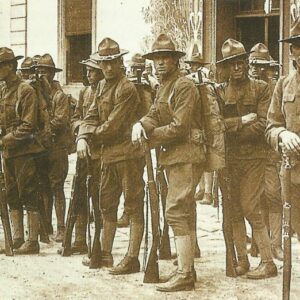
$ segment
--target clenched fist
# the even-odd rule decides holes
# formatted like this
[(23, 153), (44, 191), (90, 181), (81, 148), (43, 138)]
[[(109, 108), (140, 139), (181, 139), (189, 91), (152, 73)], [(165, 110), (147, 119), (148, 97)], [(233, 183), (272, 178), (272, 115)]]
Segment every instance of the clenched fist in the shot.
[(133, 143), (137, 143), (137, 142), (141, 143), (141, 138), (143, 137), (147, 139), (147, 136), (145, 130), (140, 122), (139, 122), (135, 124), (134, 125), (132, 129), (132, 141)]
[(279, 139), (281, 143), (286, 150), (289, 151), (290, 151), (296, 154), (300, 154), (300, 137), (296, 134), (293, 132), (286, 130), (279, 134)]

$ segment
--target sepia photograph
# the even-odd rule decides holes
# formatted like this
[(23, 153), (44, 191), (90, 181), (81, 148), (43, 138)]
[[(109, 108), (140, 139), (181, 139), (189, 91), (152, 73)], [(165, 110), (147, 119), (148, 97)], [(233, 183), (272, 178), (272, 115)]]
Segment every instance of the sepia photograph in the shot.
[(0, 0), (0, 300), (72, 299), (205, 300), (300, 300), (300, 0)]

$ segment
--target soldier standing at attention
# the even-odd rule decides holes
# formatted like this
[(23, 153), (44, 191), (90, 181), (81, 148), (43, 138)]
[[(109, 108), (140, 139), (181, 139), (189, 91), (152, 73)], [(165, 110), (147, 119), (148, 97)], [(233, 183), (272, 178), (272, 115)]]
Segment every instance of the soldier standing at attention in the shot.
[[(51, 188), (55, 201), (55, 208), (57, 220), (57, 231), (55, 239), (56, 242), (62, 242), (63, 240), (65, 227), (65, 213), (66, 203), (64, 191), (64, 184), (68, 171), (68, 146), (70, 142), (70, 105), (68, 95), (64, 94), (58, 81), (54, 80), (55, 73), (63, 70), (56, 67), (50, 54), (45, 54), (39, 58), (36, 65), (41, 81), (43, 95), (47, 101), (48, 108), (50, 116), (50, 122), (52, 138), (52, 142), (48, 152), (49, 167), (48, 172)], [(49, 219), (52, 215), (52, 204), (51, 202), (48, 208), (49, 212)]]
[(112, 267), (113, 263), (112, 251), (117, 223), (117, 211), (121, 194), (123, 193), (130, 222), (130, 239), (127, 253), (118, 265), (109, 271), (113, 275), (135, 273), (140, 271), (140, 265), (138, 257), (144, 230), (144, 215), (143, 210), (144, 188), (143, 174), (144, 170), (144, 160), (142, 151), (139, 147), (131, 143), (131, 131), (133, 124), (137, 121), (138, 109), (140, 102), (136, 88), (125, 76), (121, 68), (123, 64), (122, 57), (128, 52), (120, 49), (117, 42), (109, 38), (104, 38), (98, 45), (98, 53), (90, 57), (98, 61), (104, 77), (99, 83), (95, 99), (80, 127), (77, 139), (77, 151), (79, 158), (86, 158), (90, 153), (90, 148), (87, 141), (91, 141), (92, 145), (103, 145), (101, 156), (103, 167), (103, 172), (101, 184), (100, 204), (103, 220), (103, 227), (101, 239), (102, 252), (101, 261), (102, 266)]
[(167, 282), (157, 287), (158, 291), (168, 292), (194, 289), (196, 274), (194, 267), (195, 221), (195, 205), (194, 196), (196, 187), (203, 172), (205, 159), (204, 148), (202, 144), (203, 132), (201, 126), (201, 109), (198, 91), (192, 81), (180, 75), (179, 60), (186, 53), (175, 50), (175, 45), (167, 35), (162, 34), (157, 37), (152, 47), (152, 52), (143, 56), (147, 59), (153, 60), (156, 71), (160, 79), (160, 84), (155, 101), (148, 114), (135, 124), (132, 131), (132, 139), (134, 143), (138, 142), (142, 136), (147, 137), (153, 145), (162, 147), (159, 156), (159, 162), (167, 171), (169, 184), (166, 202), (166, 218), (174, 233), (178, 262), (178, 269), (167, 278)]
[[(247, 273), (247, 277), (251, 279), (260, 279), (277, 276), (277, 268), (273, 261), (269, 236), (262, 214), (260, 204), (260, 199), (263, 192), (263, 186), (266, 156), (266, 144), (264, 140), (264, 132), (266, 124), (266, 116), (270, 101), (270, 93), (267, 83), (257, 80), (248, 78), (248, 62), (247, 58), (248, 54), (245, 50), (244, 45), (234, 39), (227, 39), (222, 46), (222, 51), (223, 59), (216, 63), (221, 64), (228, 70), (230, 76), (228, 81), (217, 86), (217, 90), (221, 104), (225, 122), (226, 136), (226, 168), (228, 168), (230, 189), (232, 191), (230, 197), (234, 211), (232, 212), (233, 220), (233, 237), (238, 257), (238, 262), (236, 271), (239, 276)], [(247, 254), (246, 241), (246, 231), (244, 219), (245, 217), (252, 226), (254, 238), (258, 246), (261, 256), (261, 262), (257, 268), (248, 272), (250, 266)]]
[[(0, 50), (0, 80), (5, 82), (0, 91), (0, 102), (1, 110), (0, 119), (2, 135), (0, 142), (0, 146), (3, 150), (5, 181), (6, 187), (7, 199), (10, 209), (10, 214), (13, 230), (13, 246), (16, 254), (35, 254), (39, 253), (38, 233), (39, 233), (38, 187), (38, 171), (35, 162), (35, 158), (39, 155), (43, 155), (44, 148), (36, 141), (35, 136), (37, 132), (38, 99), (34, 89), (28, 83), (24, 82), (16, 75), (17, 67), (17, 60), (23, 56), (15, 56), (12, 50), (3, 46)], [(27, 211), (28, 217), (29, 234), (28, 239), (25, 243), (24, 241), (23, 209), (23, 205)]]
[[(81, 61), (80, 63), (86, 67), (86, 75), (89, 85), (83, 88), (80, 92), (74, 115), (72, 116), (71, 125), (73, 133), (77, 136), (79, 127), (87, 113), (94, 99), (99, 81), (103, 79), (103, 74), (97, 62), (91, 59)], [(75, 226), (75, 241), (73, 244), (71, 249), (72, 253), (78, 253), (82, 254), (87, 253), (86, 235), (87, 223), (87, 210), (86, 187), (86, 183), (87, 169), (86, 160), (78, 159), (76, 163), (79, 164), (78, 175), (80, 178), (79, 198), (80, 198), (78, 210), (78, 214)], [(99, 174), (101, 166), (99, 157), (95, 155), (95, 151), (91, 151), (93, 162), (91, 165), (93, 172), (91, 187), (92, 187), (92, 197), (96, 197), (98, 200), (98, 186)]]
[[(266, 224), (269, 225), (273, 257), (283, 262), (282, 237), (282, 210), (281, 189), (281, 185), (279, 176), (280, 162), (281, 159), (279, 154), (269, 147), (266, 159), (264, 182), (264, 191), (261, 204), (266, 216)], [(268, 48), (263, 43), (257, 43), (251, 50), (252, 52), (249, 57), (250, 72), (253, 78), (264, 81), (269, 85), (270, 97), (271, 99), (276, 82), (273, 78), (268, 78), (267, 71), (270, 67), (270, 63), (273, 61), (270, 56)]]
[(273, 95), (267, 118), (267, 129), (266, 134), (268, 143), (276, 150), (280, 151), (279, 143), (282, 143), (286, 150), (290, 152), (292, 161), (291, 178), (291, 217), (292, 227), (299, 236), (300, 234), (300, 203), (299, 199), (300, 191), (299, 169), (300, 165), (299, 155), (300, 151), (300, 125), (299, 121), (300, 103), (299, 93), (300, 71), (300, 21), (298, 17), (292, 26), (290, 37), (282, 40), (279, 42), (285, 42), (290, 44), (290, 50), (296, 69), (296, 71), (286, 76), (280, 78), (276, 85)]

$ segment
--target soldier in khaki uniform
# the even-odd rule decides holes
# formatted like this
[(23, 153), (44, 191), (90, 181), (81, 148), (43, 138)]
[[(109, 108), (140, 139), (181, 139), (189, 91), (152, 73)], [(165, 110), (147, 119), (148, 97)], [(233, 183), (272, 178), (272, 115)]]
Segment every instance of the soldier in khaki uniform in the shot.
[(114, 275), (134, 273), (140, 271), (140, 265), (138, 257), (144, 229), (143, 201), (144, 197), (144, 183), (143, 179), (144, 165), (143, 153), (139, 147), (132, 144), (130, 138), (132, 125), (137, 121), (138, 109), (140, 102), (136, 88), (124, 75), (122, 69), (122, 56), (128, 52), (121, 50), (117, 42), (109, 38), (105, 38), (100, 42), (97, 54), (90, 57), (98, 61), (104, 77), (99, 83), (95, 99), (80, 127), (77, 139), (77, 153), (80, 158), (84, 158), (90, 155), (90, 148), (87, 141), (91, 140), (91, 145), (101, 145), (102, 152), (101, 157), (103, 164), (103, 172), (101, 184), (100, 205), (103, 218), (103, 227), (101, 239), (102, 252), (101, 261), (102, 266), (112, 267), (113, 263), (112, 251), (117, 222), (117, 211), (121, 194), (125, 196), (126, 208), (130, 221), (130, 237), (128, 250), (126, 255), (118, 265), (109, 271)]
[(201, 140), (203, 133), (201, 125), (201, 112), (199, 94), (193, 82), (185, 77), (181, 77), (178, 65), (179, 59), (186, 54), (175, 49), (175, 45), (166, 34), (162, 34), (157, 37), (152, 47), (152, 52), (143, 56), (147, 59), (153, 60), (156, 71), (160, 79), (160, 84), (154, 104), (147, 115), (134, 125), (132, 133), (133, 142), (138, 142), (141, 136), (148, 137), (151, 143), (161, 147), (159, 162), (167, 171), (169, 184), (166, 202), (166, 218), (174, 233), (178, 262), (178, 269), (167, 278), (167, 282), (156, 288), (160, 291), (167, 292), (194, 289), (196, 274), (194, 268), (195, 222), (195, 206), (194, 195), (197, 184), (203, 172), (205, 159), (204, 150)]
[[(268, 225), (270, 232), (271, 241), (273, 257), (283, 262), (282, 237), (282, 212), (281, 189), (281, 185), (279, 176), (280, 162), (280, 155), (271, 148), (268, 151), (266, 159), (264, 182), (264, 191), (261, 204), (265, 215), (266, 222)], [(253, 78), (265, 81), (269, 85), (270, 97), (272, 97), (273, 92), (276, 82), (273, 78), (269, 78), (267, 72), (273, 60), (271, 59), (268, 48), (263, 43), (259, 43), (252, 47), (251, 51), (253, 51), (249, 56), (250, 73)]]
[(292, 226), (298, 235), (300, 235), (300, 200), (299, 202), (300, 190), (299, 170), (300, 164), (299, 156), (300, 150), (300, 125), (299, 121), (300, 103), (299, 93), (300, 71), (300, 21), (299, 17), (292, 26), (291, 31), (291, 36), (280, 41), (290, 43), (290, 50), (294, 63), (296, 67), (296, 71), (286, 76), (280, 78), (276, 85), (273, 95), (267, 118), (267, 128), (266, 132), (267, 140), (275, 150), (280, 151), (279, 143), (282, 143), (283, 145), (291, 155), (292, 164), (291, 175), (292, 186), (291, 187), (291, 206), (292, 204), (291, 216)]
[[(56, 67), (50, 54), (43, 54), (38, 60), (36, 65), (42, 85), (42, 93), (45, 98), (46, 99), (50, 116), (50, 122), (52, 138), (52, 142), (48, 149), (48, 175), (50, 182), (51, 188), (55, 201), (55, 208), (57, 220), (57, 233), (55, 239), (56, 242), (62, 242), (65, 228), (65, 209), (66, 203), (64, 191), (64, 184), (68, 171), (68, 147), (70, 143), (71, 136), (70, 125), (70, 103), (67, 95), (63, 93), (62, 89), (58, 81), (54, 80), (55, 73), (63, 70)], [(48, 208), (49, 212), (49, 219), (52, 215), (52, 203), (50, 203)]]
[[(94, 99), (99, 81), (103, 79), (103, 75), (98, 63), (90, 58), (81, 62), (80, 63), (86, 67), (86, 75), (89, 85), (83, 88), (80, 92), (78, 101), (73, 115), (71, 121), (72, 130), (73, 134), (77, 136), (79, 127), (87, 113)], [(87, 223), (87, 212), (86, 185), (87, 167), (86, 160), (78, 159), (76, 163), (79, 164), (78, 168), (78, 173), (80, 185), (79, 205), (76, 209), (78, 210), (78, 214), (75, 226), (75, 241), (73, 244), (71, 249), (72, 253), (81, 253), (79, 254), (87, 253), (86, 235)], [(101, 165), (100, 158), (92, 148), (92, 161), (91, 165), (92, 169), (92, 180), (91, 184), (92, 190), (92, 197), (98, 200), (98, 193), (100, 165)]]
[[(38, 112), (38, 99), (34, 89), (28, 83), (24, 82), (16, 75), (17, 67), (17, 62), (22, 56), (15, 56), (12, 50), (3, 46), (0, 50), (0, 80), (5, 82), (0, 91), (0, 120), (2, 135), (0, 142), (0, 147), (3, 148), (4, 167), (6, 190), (13, 230), (13, 245), (16, 254), (35, 254), (39, 253), (38, 233), (39, 232), (38, 191), (38, 172), (35, 160), (39, 155), (43, 155), (44, 149), (36, 140)], [(27, 211), (28, 217), (29, 235), (27, 240), (24, 244), (23, 211), (23, 205)]]
[[(233, 39), (229, 39), (224, 42), (222, 49), (223, 59), (218, 62), (218, 64), (222, 63), (223, 67), (227, 69), (230, 75), (229, 80), (217, 86), (217, 91), (222, 109), (225, 123), (226, 133), (226, 167), (229, 173), (228, 184), (230, 184), (232, 207), (233, 207), (232, 218), (233, 236), (238, 258), (238, 263), (236, 269), (237, 274), (240, 275), (247, 273), (247, 277), (251, 279), (259, 279), (276, 276), (277, 272), (276, 266), (273, 262), (270, 241), (265, 223), (262, 214), (260, 206), (260, 200), (263, 190), (263, 184), (267, 146), (264, 140), (264, 133), (266, 122), (266, 116), (270, 101), (270, 93), (267, 83), (257, 80), (248, 78), (248, 68), (247, 53), (241, 43)], [(261, 255), (261, 262), (257, 268), (248, 272), (250, 265), (248, 260), (246, 244), (246, 232), (244, 216), (252, 226), (253, 234)]]

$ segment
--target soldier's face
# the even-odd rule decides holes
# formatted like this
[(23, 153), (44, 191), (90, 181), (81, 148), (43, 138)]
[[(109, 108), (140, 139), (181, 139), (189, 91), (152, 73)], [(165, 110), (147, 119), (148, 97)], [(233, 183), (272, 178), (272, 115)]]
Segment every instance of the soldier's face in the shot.
[(193, 73), (198, 71), (198, 70), (201, 66), (201, 64), (197, 63), (190, 63), (190, 68), (191, 66), (190, 71)]
[(163, 53), (161, 54), (157, 54), (153, 59), (155, 69), (159, 77), (161, 78), (166, 76), (172, 72), (177, 69), (178, 62), (178, 58), (174, 57), (174, 56), (167, 53)]
[(121, 69), (122, 65), (122, 63), (121, 59), (113, 59), (115, 60), (101, 61), (100, 63), (100, 67), (106, 80), (110, 80), (114, 79), (120, 75), (122, 71)]
[(234, 80), (243, 80), (245, 77), (246, 79), (247, 69), (247, 64), (246, 60), (238, 59), (236, 59), (229, 63), (229, 66), (230, 78)]
[(44, 76), (47, 80), (48, 82), (52, 82), (55, 75), (55, 71), (51, 68), (45, 67), (38, 67), (38, 73), (40, 76)]
[(26, 80), (29, 79), (29, 78), (32, 73), (31, 71), (27, 70), (21, 70), (22, 79)]
[(266, 65), (254, 64), (250, 64), (250, 71), (251, 75), (259, 79), (263, 79), (261, 78), (265, 76), (265, 74), (266, 70), (268, 66)]
[(86, 69), (86, 74), (88, 81), (90, 85), (94, 85), (98, 83), (101, 79), (101, 74), (100, 70), (89, 66), (87, 66)]
[(12, 65), (8, 63), (0, 63), (0, 81), (4, 81), (8, 78), (12, 71)]

